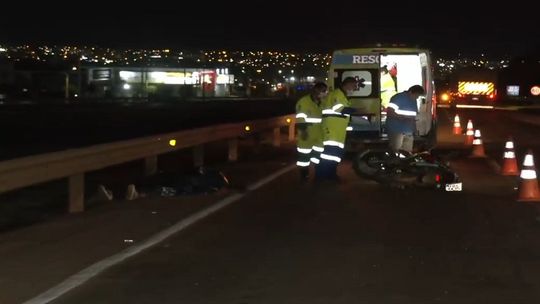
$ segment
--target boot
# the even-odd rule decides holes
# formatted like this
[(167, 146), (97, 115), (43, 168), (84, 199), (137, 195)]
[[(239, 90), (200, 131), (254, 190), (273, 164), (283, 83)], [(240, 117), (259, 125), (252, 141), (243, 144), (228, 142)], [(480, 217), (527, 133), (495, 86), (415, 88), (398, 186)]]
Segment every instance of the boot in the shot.
[(126, 200), (134, 200), (140, 197), (139, 196), (139, 195), (134, 184), (129, 184), (126, 190)]
[(302, 181), (308, 181), (309, 179), (309, 167), (303, 167), (301, 168), (300, 169), (300, 177)]
[(113, 195), (112, 191), (107, 189), (105, 186), (100, 184), (98, 187), (98, 192), (96, 196), (98, 200), (103, 201), (109, 201), (113, 200)]

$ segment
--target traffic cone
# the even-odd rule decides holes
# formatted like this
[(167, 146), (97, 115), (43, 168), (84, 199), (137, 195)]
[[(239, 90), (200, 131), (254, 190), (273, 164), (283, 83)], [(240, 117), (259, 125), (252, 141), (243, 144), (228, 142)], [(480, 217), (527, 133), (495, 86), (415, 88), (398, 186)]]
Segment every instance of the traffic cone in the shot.
[(473, 144), (474, 138), (474, 133), (473, 124), (471, 120), (468, 120), (467, 127), (465, 142), (466, 143), (464, 144), (469, 146)]
[(526, 155), (523, 163), (523, 167), (520, 174), (520, 180), (519, 193), (518, 202), (540, 202), (540, 195), (537, 178), (532, 152), (533, 151), (529, 150)]
[(509, 138), (505, 145), (505, 150), (504, 154), (503, 165), (501, 169), (501, 174), (503, 175), (512, 176), (516, 176), (518, 175), (518, 171), (517, 162), (515, 157), (514, 146), (513, 142), (511, 138)]
[(454, 118), (453, 133), (455, 135), (460, 135), (462, 132), (462, 128), (461, 128), (459, 116), (456, 114)]
[(471, 157), (486, 157), (484, 147), (482, 142), (480, 130), (476, 129), (474, 133), (473, 147), (472, 150)]

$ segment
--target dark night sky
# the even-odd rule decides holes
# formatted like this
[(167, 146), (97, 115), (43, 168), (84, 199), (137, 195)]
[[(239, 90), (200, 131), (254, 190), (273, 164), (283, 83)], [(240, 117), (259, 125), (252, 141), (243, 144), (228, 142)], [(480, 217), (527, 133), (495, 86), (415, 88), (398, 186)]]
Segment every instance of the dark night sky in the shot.
[(354, 47), (367, 43), (383, 42), (395, 42), (428, 47), (441, 54), (469, 53), (506, 54), (522, 54), (540, 49), (540, 13), (529, 4), (518, 1), (511, 1), (502, 6), (498, 4), (470, 4), (473, 2), (411, 2), (398, 6), (387, 1), (379, 6), (360, 1), (326, 1), (326, 5), (303, 1), (296, 1), (292, 4), (284, 2), (233, 2), (217, 4), (209, 1), (198, 0), (186, 7), (185, 0), (168, 3), (161, 1), (145, 2), (86, 2), (75, 6), (55, 4), (52, 8), (50, 4), (26, 5), (11, 3), (0, 19), (0, 42), (38, 44), (47, 43), (92, 44), (109, 47), (169, 47), (192, 48), (264, 49), (326, 51), (337, 48)]

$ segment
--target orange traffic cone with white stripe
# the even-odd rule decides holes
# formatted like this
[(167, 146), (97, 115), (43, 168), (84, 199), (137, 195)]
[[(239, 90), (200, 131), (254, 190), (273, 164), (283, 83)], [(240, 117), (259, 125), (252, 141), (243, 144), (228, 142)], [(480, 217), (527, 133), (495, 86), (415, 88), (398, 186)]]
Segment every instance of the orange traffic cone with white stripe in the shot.
[(504, 154), (503, 165), (501, 169), (501, 173), (502, 175), (511, 176), (517, 176), (519, 172), (518, 171), (517, 161), (515, 155), (514, 148), (514, 144), (512, 140), (512, 138), (509, 138), (505, 145), (505, 150)]
[(462, 128), (461, 128), (459, 116), (456, 114), (454, 118), (453, 133), (455, 135), (460, 135), (462, 132)]
[(486, 157), (485, 152), (485, 151), (481, 137), (481, 133), (480, 130), (476, 129), (474, 133), (473, 147), (472, 150), (471, 157)]
[(519, 193), (518, 202), (540, 202), (540, 195), (537, 178), (532, 152), (533, 151), (529, 150), (526, 155), (523, 163), (523, 167), (521, 171), (520, 178)]
[(465, 142), (465, 145), (469, 146), (473, 144), (474, 138), (474, 133), (473, 124), (471, 120), (468, 120), (467, 127)]

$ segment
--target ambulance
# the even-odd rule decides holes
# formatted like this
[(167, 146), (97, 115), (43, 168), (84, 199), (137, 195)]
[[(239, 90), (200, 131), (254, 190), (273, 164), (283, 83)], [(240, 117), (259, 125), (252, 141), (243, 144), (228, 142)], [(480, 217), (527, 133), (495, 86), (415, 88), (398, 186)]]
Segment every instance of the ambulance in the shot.
[(416, 119), (417, 133), (415, 137), (415, 145), (421, 145), (425, 150), (435, 146), (437, 123), (436, 98), (434, 85), (432, 61), (430, 53), (427, 49), (392, 47), (378, 47), (373, 48), (342, 49), (334, 51), (329, 69), (328, 82), (330, 89), (339, 88), (342, 80), (348, 77), (355, 77), (358, 82), (356, 89), (348, 97), (357, 112), (351, 116), (347, 137), (347, 150), (354, 150), (363, 149), (375, 144), (386, 144), (388, 137), (385, 126), (386, 120), (386, 108), (388, 101), (394, 94), (405, 91), (413, 85), (421, 85), (427, 93), (417, 99), (418, 114)]

